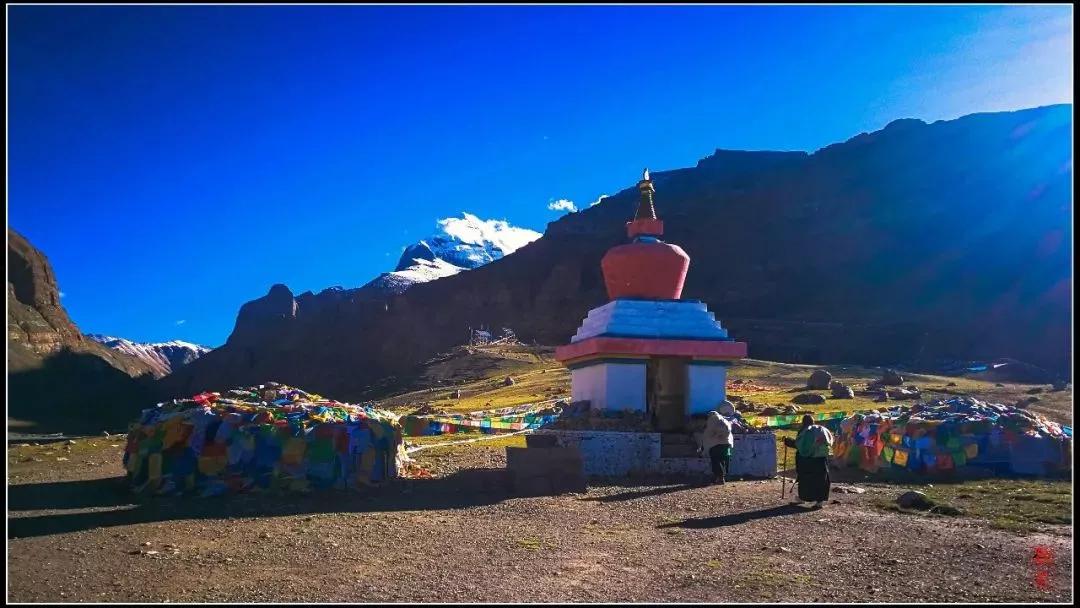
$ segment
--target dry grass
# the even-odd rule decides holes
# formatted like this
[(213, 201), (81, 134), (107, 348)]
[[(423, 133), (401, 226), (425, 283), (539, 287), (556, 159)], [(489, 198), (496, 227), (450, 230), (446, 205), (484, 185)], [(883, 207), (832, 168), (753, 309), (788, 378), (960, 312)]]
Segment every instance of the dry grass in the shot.
[[(1072, 524), (1072, 483), (1068, 480), (1019, 479), (1011, 478), (992, 478), (987, 479), (916, 484), (909, 487), (923, 492), (936, 503), (955, 507), (965, 516), (989, 521), (996, 528), (1023, 533), (1037, 531), (1046, 524)], [(901, 508), (895, 504), (894, 496), (890, 495), (875, 498), (873, 504), (881, 509), (935, 518), (935, 514)]]

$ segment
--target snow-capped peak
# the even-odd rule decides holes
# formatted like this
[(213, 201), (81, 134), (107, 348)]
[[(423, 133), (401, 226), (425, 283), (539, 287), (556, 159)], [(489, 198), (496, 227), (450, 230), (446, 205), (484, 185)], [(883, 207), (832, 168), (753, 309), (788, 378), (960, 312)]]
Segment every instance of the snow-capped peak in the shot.
[(541, 234), (529, 229), (512, 226), (503, 220), (483, 220), (472, 214), (463, 211), (462, 218), (451, 217), (438, 220), (438, 224), (445, 234), (463, 243), (475, 245), (489, 245), (506, 255), (539, 238)]
[(394, 271), (382, 274), (365, 286), (384, 292), (401, 293), (416, 283), (428, 282), (481, 266), (510, 254), (525, 245), (541, 237), (540, 233), (527, 229), (513, 226), (504, 220), (483, 220), (472, 214), (463, 211), (462, 217), (449, 217), (437, 221), (438, 230), (435, 234), (405, 248)]
[(137, 358), (147, 363), (154, 371), (158, 377), (167, 375), (180, 366), (184, 365), (210, 351), (211, 349), (203, 346), (180, 340), (173, 340), (164, 342), (144, 343), (137, 342), (123, 338), (98, 334), (87, 334), (87, 337), (107, 347)]

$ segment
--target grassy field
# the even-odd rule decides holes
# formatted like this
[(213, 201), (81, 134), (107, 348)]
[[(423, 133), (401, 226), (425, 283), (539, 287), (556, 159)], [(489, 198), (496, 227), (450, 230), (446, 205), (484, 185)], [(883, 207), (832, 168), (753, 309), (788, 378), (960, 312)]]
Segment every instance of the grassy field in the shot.
[[(442, 360), (435, 360), (425, 372), (426, 387), (383, 400), (381, 406), (408, 412), (426, 403), (449, 412), (469, 412), (569, 397), (569, 372), (552, 358), (552, 348), (519, 345), (463, 348)], [(1022, 532), (1037, 530), (1041, 524), (1071, 523), (1072, 488), (1070, 480), (990, 479), (986, 480), (900, 484), (870, 477), (857, 470), (836, 471), (840, 480), (855, 481), (874, 494), (872, 504), (884, 510), (906, 512), (919, 517), (943, 517), (916, 511), (905, 511), (895, 506), (895, 498), (902, 489), (919, 489), (938, 502), (959, 508), (965, 516), (988, 520), (997, 528)], [(857, 396), (853, 399), (833, 399), (828, 391), (809, 391), (804, 385), (813, 369), (826, 368), (835, 378), (858, 390), (868, 382), (881, 377), (883, 369), (854, 366), (816, 366), (770, 362), (750, 359), (734, 363), (729, 374), (729, 395), (741, 397), (759, 407), (789, 405), (793, 397), (807, 391), (826, 396), (824, 404), (795, 406), (801, 411), (857, 411), (914, 403), (910, 401), (874, 402), (871, 397)], [(1011, 403), (1029, 396), (1033, 385), (988, 382), (976, 379), (905, 373), (905, 384), (919, 386), (925, 398), (946, 398), (959, 393), (994, 402)], [(434, 446), (469, 439), (483, 438), (476, 442), (423, 449), (424, 456), (440, 458), (481, 447), (494, 448), (525, 445), (524, 435), (494, 438), (475, 431), (444, 436), (409, 438), (411, 445)], [(1040, 386), (1039, 400), (1032, 409), (1066, 425), (1072, 422), (1072, 391), (1050, 392), (1048, 386)], [(777, 467), (783, 471), (784, 453), (782, 438), (795, 436), (795, 430), (780, 428), (777, 432)], [(794, 454), (788, 449), (788, 469), (794, 468)], [(512, 386), (504, 386), (503, 381), (508, 374), (516, 380)], [(460, 399), (451, 397), (455, 389), (462, 392)]]
[[(988, 479), (912, 484), (909, 488), (924, 492), (935, 503), (950, 506), (960, 510), (963, 516), (987, 520), (995, 528), (1023, 533), (1036, 531), (1042, 528), (1042, 524), (1072, 524), (1072, 485), (1070, 480), (1044, 480), (1034, 479), (988, 478)], [(899, 512), (921, 517), (944, 517), (944, 515), (900, 508), (894, 501), (894, 493), (875, 497), (872, 504), (883, 510)]]

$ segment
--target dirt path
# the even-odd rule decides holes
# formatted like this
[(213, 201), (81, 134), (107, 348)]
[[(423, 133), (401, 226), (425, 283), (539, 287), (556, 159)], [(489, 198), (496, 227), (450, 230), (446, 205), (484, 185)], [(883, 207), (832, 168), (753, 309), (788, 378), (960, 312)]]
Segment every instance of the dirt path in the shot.
[[(25, 601), (756, 601), (906, 602), (911, 601), (1070, 601), (1071, 526), (1049, 526), (1047, 532), (1023, 536), (991, 528), (980, 520), (927, 518), (872, 509), (867, 496), (842, 494), (823, 511), (806, 511), (780, 503), (778, 482), (734, 482), (720, 488), (663, 481), (594, 486), (584, 495), (516, 499), (505, 492), (502, 449), (477, 447), (441, 459), (442, 479), (405, 481), (370, 496), (342, 493), (282, 497), (242, 496), (225, 499), (156, 499), (138, 505), (116, 490), (120, 449), (106, 446), (104, 452), (73, 453), (67, 462), (26, 462), (9, 477), (9, 601)], [(1038, 546), (1053, 556), (1044, 588), (1038, 587), (1033, 557)]]

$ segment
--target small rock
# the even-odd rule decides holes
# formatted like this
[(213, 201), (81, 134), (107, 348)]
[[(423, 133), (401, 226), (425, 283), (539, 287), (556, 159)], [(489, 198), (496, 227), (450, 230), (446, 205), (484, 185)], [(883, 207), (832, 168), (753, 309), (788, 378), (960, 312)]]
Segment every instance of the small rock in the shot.
[(515, 384), (515, 380), (510, 376), (507, 376), (503, 381), (503, 385), (506, 386), (511, 386)]
[(910, 388), (900, 388), (888, 391), (887, 394), (888, 398), (896, 400), (901, 400), (918, 399), (922, 393), (915, 387)]
[(954, 382), (950, 382), (945, 385), (948, 387), (954, 387), (958, 385)]
[(838, 381), (833, 381), (829, 387), (834, 398), (841, 399), (853, 399), (855, 396), (853, 388), (850, 387)]
[(1028, 390), (1027, 393), (1032, 395), (1042, 393), (1044, 388), (1040, 387), (1035, 387)]
[(1068, 384), (1065, 380), (1058, 380), (1052, 383), (1051, 390), (1057, 392), (1063, 391), (1067, 388)]
[(451, 396), (454, 399), (461, 399), (462, 397), (462, 390), (458, 389), (454, 391), (453, 392)]
[(781, 553), (791, 553), (791, 549), (781, 546), (776, 549), (776, 552)]
[(928, 510), (934, 507), (935, 503), (922, 492), (912, 490), (904, 493), (899, 496), (896, 501), (898, 505), (903, 508), (911, 508), (921, 510)]
[(1004, 387), (1006, 386), (1002, 383), (995, 383), (995, 386), (998, 387)]
[(69, 439), (66, 443), (68, 445), (75, 445), (77, 441)]
[(901, 560), (897, 558), (892, 558), (888, 560), (889, 565), (890, 564), (894, 564), (893, 565), (901, 563)]

